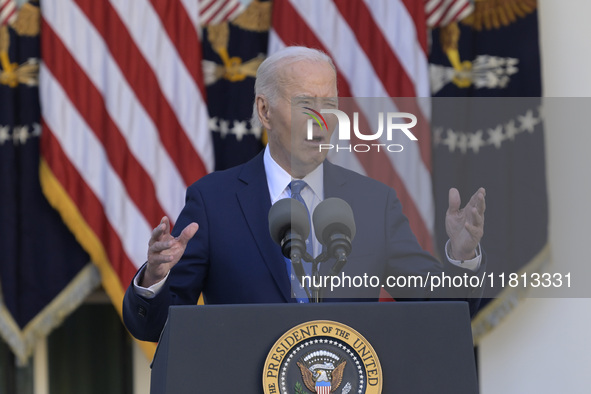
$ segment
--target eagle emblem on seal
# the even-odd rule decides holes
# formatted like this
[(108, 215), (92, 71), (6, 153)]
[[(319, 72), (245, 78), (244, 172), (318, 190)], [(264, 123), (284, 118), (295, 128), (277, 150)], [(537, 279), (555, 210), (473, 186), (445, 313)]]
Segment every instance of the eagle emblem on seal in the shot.
[[(313, 393), (322, 394), (329, 394), (336, 391), (341, 384), (343, 379), (343, 373), (346, 365), (346, 361), (341, 361), (336, 367), (333, 362), (318, 362), (319, 355), (326, 360), (326, 354), (322, 355), (317, 353), (330, 353), (325, 351), (315, 352), (306, 356), (297, 363), (301, 373), (303, 382), (308, 390)], [(336, 358), (336, 355), (330, 354)]]

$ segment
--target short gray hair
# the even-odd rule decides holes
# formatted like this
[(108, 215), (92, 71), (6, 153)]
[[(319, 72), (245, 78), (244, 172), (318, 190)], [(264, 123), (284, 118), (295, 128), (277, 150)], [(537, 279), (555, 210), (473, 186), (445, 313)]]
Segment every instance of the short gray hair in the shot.
[(301, 46), (291, 46), (282, 49), (266, 58), (260, 65), (257, 70), (254, 89), (255, 99), (251, 121), (251, 128), (263, 127), (258, 117), (256, 101), (256, 96), (259, 95), (265, 96), (271, 103), (274, 103), (279, 93), (280, 82), (279, 75), (280, 70), (287, 65), (301, 61), (320, 62), (325, 62), (329, 64), (336, 73), (336, 68), (332, 60), (327, 54), (320, 50)]

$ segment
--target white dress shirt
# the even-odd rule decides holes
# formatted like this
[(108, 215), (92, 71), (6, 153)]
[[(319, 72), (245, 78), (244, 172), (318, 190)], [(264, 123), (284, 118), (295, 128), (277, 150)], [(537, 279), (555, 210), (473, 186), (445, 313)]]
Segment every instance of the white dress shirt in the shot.
[[(293, 179), (283, 168), (279, 166), (271, 156), (268, 146), (264, 153), (264, 165), (268, 186), (272, 206), (280, 199), (292, 197), (289, 185)], [(308, 184), (300, 193), (311, 215), (314, 211), (316, 207), (324, 198), (323, 163), (302, 179)], [(321, 253), (322, 247), (320, 243), (316, 238), (313, 225), (311, 229), (313, 244), (313, 257), (317, 256)]]

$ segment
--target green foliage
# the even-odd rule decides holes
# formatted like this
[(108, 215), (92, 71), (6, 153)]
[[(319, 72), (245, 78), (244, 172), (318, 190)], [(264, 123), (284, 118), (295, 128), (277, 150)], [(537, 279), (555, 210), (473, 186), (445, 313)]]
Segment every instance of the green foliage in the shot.
[(302, 384), (298, 381), (296, 383), (294, 388), (295, 394), (305, 394), (304, 388), (303, 388)]

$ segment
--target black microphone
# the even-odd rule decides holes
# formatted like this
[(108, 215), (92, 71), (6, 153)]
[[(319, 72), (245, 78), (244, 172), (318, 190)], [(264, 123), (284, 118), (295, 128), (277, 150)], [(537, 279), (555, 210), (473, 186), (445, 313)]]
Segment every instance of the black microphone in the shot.
[(339, 198), (328, 198), (321, 202), (315, 209), (313, 215), (313, 220), (316, 236), (321, 243), (326, 246), (327, 250), (329, 256), (334, 257), (336, 261), (331, 270), (330, 275), (337, 275), (346, 263), (352, 248), (351, 244), (356, 232), (356, 228), (352, 209), (348, 203)]
[(302, 278), (306, 275), (301, 260), (302, 258), (307, 261), (312, 261), (314, 258), (307, 253), (305, 242), (308, 237), (310, 230), (310, 224), (308, 211), (302, 203), (292, 198), (286, 198), (278, 201), (271, 207), (268, 217), (269, 225), (269, 230), (272, 238), (281, 248), (282, 254), (287, 258), (291, 259), (294, 272), (301, 284)]

